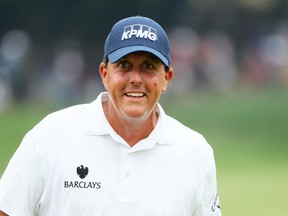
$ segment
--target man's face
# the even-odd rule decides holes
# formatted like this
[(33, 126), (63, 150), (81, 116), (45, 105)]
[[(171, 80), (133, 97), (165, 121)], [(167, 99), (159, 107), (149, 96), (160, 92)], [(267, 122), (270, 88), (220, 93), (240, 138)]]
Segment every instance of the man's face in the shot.
[(135, 52), (124, 57), (114, 64), (109, 63), (105, 66), (103, 62), (100, 66), (100, 74), (105, 87), (109, 94), (109, 102), (112, 102), (113, 107), (112, 111), (117, 113), (118, 117), (125, 118), (148, 118), (155, 109), (157, 103), (160, 97), (161, 93), (165, 92), (169, 83), (173, 76), (173, 70), (171, 69), (166, 72), (164, 65), (158, 58), (146, 52)]

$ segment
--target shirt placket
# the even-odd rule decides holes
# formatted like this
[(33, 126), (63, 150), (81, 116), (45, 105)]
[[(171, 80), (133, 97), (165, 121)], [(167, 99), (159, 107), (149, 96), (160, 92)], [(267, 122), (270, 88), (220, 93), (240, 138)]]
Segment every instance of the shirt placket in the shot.
[(129, 149), (123, 149), (121, 153), (120, 175), (119, 189), (118, 200), (122, 202), (133, 202), (135, 198), (133, 189), (134, 181), (134, 174), (132, 164), (133, 166), (131, 154), (129, 154)]

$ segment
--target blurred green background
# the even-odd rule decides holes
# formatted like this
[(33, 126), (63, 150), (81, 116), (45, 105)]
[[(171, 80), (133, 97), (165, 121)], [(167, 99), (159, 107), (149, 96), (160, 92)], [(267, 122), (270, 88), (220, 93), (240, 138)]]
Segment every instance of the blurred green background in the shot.
[(112, 26), (119, 19), (133, 15), (141, 15), (151, 17), (160, 23), (166, 30), (171, 42), (171, 59), (175, 72), (175, 76), (167, 92), (163, 95), (161, 102), (167, 113), (204, 135), (213, 148), (216, 156), (219, 191), (223, 214), (237, 216), (249, 215), (254, 216), (287, 215), (288, 187), (288, 135), (287, 131), (288, 111), (288, 0), (156, 0), (136, 1), (126, 0), (120, 1), (110, 0), (90, 1), (62, 0), (38, 1), (0, 0), (0, 176), (23, 137), (33, 126), (49, 113), (68, 106), (92, 101), (103, 88), (98, 72), (98, 66), (102, 59), (104, 41)]

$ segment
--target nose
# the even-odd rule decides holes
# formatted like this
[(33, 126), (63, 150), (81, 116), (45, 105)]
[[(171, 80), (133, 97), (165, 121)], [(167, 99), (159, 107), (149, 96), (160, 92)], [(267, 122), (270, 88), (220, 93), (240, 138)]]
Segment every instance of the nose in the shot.
[(131, 72), (130, 83), (133, 84), (142, 84), (143, 80), (141, 75), (141, 71), (137, 68), (134, 68)]

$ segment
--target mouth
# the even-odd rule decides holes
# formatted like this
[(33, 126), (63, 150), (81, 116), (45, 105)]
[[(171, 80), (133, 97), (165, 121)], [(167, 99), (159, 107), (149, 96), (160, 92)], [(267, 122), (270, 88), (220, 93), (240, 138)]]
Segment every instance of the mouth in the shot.
[(125, 93), (125, 96), (133, 98), (140, 98), (145, 96), (147, 94), (140, 92), (128, 92), (130, 93)]

